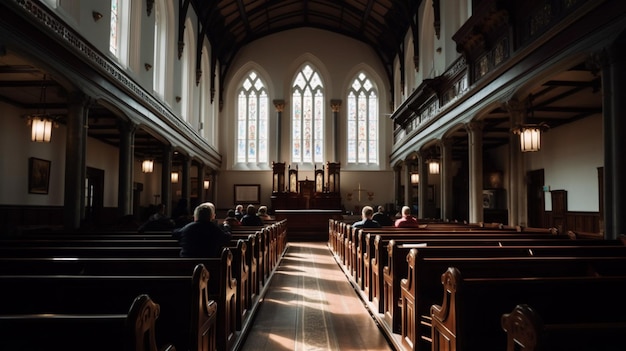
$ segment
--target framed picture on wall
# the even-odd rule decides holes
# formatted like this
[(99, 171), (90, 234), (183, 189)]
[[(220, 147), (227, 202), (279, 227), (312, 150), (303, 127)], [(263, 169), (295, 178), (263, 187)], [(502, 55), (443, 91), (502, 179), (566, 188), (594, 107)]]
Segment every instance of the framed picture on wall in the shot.
[(247, 185), (241, 184), (235, 184), (234, 187), (234, 200), (236, 204), (260, 204), (260, 185), (258, 184)]
[(48, 194), (49, 188), (50, 171), (51, 165), (51, 161), (32, 157), (29, 158), (28, 175), (28, 192), (32, 194)]

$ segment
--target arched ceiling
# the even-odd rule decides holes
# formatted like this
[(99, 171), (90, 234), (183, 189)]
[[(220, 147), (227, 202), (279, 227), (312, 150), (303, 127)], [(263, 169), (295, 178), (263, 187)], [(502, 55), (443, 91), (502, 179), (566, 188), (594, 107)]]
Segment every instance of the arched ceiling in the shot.
[(387, 70), (390, 79), (395, 57), (422, 0), (207, 0), (190, 0), (198, 13), (202, 24), (222, 66), (222, 75), (226, 72), (237, 53), (242, 47), (256, 40), (275, 33), (297, 28), (308, 27), (331, 31), (366, 43), (377, 53)]

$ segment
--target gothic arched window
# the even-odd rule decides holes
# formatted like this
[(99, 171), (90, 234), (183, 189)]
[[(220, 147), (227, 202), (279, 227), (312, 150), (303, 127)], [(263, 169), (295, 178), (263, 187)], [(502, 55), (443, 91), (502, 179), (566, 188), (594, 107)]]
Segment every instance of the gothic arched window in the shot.
[(292, 145), (292, 162), (301, 163), (323, 163), (324, 145), (324, 91), (322, 82), (319, 73), (312, 68), (310, 64), (306, 64), (297, 74), (292, 86), (292, 115), (291, 119)]
[(365, 73), (359, 73), (352, 83), (347, 95), (347, 162), (357, 164), (378, 164), (378, 129), (379, 120), (378, 115), (379, 107), (377, 91), (374, 85)]
[(250, 72), (243, 81), (238, 91), (237, 112), (237, 141), (236, 158), (238, 163), (268, 163), (268, 134), (269, 100), (266, 87), (256, 72)]

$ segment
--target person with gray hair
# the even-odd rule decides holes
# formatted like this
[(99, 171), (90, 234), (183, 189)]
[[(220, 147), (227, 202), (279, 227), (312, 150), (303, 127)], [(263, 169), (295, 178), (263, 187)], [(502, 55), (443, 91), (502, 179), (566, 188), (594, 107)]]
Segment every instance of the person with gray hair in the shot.
[(402, 209), (402, 218), (397, 219), (395, 222), (395, 227), (403, 228), (410, 227), (419, 227), (419, 224), (416, 218), (411, 215), (411, 210), (409, 206), (403, 206)]
[(215, 207), (210, 201), (197, 206), (194, 211), (194, 221), (175, 231), (173, 235), (179, 239), (179, 243), (181, 247), (180, 256), (184, 257), (207, 258), (220, 257), (223, 247), (227, 245), (231, 238), (231, 234), (220, 229), (215, 222)]

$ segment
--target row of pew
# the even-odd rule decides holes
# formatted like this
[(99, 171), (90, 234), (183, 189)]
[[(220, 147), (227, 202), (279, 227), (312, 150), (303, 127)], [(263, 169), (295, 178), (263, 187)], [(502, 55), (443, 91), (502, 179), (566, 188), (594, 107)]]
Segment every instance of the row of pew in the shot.
[(231, 241), (218, 258), (181, 258), (179, 245), (169, 232), (58, 232), (27, 233), (21, 236), (0, 239), (0, 285), (4, 288), (0, 302), (0, 350), (106, 350), (117, 349), (139, 351), (174, 350), (212, 351), (237, 349), (241, 344), (268, 283), (286, 248), (287, 221), (278, 221), (261, 227), (233, 227)]
[(329, 247), (383, 330), (397, 350), (455, 350), (459, 351), (488, 350), (626, 350), (626, 306), (621, 302), (626, 290), (626, 247), (624, 239), (612, 240), (592, 238), (582, 239), (573, 233), (561, 234), (554, 229), (511, 227), (499, 224), (426, 222), (418, 228), (396, 228), (392, 227), (356, 229), (347, 221), (329, 220)]

